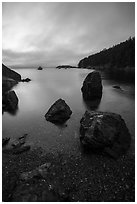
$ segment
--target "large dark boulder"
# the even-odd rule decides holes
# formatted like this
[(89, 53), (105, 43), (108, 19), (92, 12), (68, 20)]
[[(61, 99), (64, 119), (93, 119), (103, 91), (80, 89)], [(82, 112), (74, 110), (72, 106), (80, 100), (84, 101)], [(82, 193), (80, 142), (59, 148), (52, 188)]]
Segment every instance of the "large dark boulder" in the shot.
[(18, 82), (21, 81), (21, 75), (7, 67), (3, 64), (2, 65), (2, 76), (13, 79)]
[(53, 123), (57, 123), (61, 124), (65, 122), (66, 120), (70, 118), (70, 116), (72, 113), (72, 111), (71, 111), (69, 106), (66, 104), (64, 100), (60, 99), (58, 99), (51, 107), (45, 115), (46, 120), (51, 122)]
[(111, 156), (116, 157), (127, 150), (130, 144), (130, 134), (123, 119), (122, 118), (119, 114), (104, 112), (93, 112), (95, 111), (90, 112), (86, 111), (80, 122), (81, 126), (80, 127), (80, 140), (84, 147), (89, 148), (94, 151), (104, 151), (110, 154)]
[(94, 72), (89, 73), (85, 79), (83, 83), (83, 85), (81, 89), (81, 90), (83, 94), (83, 98), (86, 100), (90, 100), (100, 98), (102, 97), (102, 82), (100, 73), (96, 71), (92, 71)]
[(7, 92), (2, 95), (2, 104), (5, 112), (6, 111), (13, 111), (17, 109), (18, 103), (18, 98), (15, 92), (16, 91), (9, 91), (11, 92)]

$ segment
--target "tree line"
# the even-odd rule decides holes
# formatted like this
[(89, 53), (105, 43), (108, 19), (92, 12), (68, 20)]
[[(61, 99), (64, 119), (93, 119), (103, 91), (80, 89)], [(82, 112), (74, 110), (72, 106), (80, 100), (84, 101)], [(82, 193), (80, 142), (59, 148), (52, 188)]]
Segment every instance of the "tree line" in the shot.
[(127, 71), (132, 69), (133, 70), (135, 66), (135, 37), (131, 38), (131, 36), (129, 39), (114, 46), (109, 48), (110, 49), (104, 49), (101, 51), (97, 53), (84, 58), (85, 59), (80, 60), (79, 64), (78, 62), (78, 67), (81, 68), (90, 68), (94, 69), (95, 68), (103, 70), (111, 71), (111, 70), (115, 71), (119, 70), (123, 70)]

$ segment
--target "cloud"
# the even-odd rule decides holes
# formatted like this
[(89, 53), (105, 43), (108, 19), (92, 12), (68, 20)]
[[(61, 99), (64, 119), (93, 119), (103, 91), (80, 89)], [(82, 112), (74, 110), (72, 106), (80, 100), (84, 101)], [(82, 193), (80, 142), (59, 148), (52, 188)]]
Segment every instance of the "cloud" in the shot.
[(88, 2), (86, 3), (82, 2), (78, 3), (72, 2), (68, 2), (64, 3), (60, 2), (50, 3), (15, 3), (3, 2), (3, 9), (2, 22), (3, 28), (2, 32), (3, 38), (2, 42), (3, 44), (3, 62), (8, 65), (25, 66), (36, 66), (40, 65), (47, 66), (55, 66), (59, 64), (72, 64), (76, 65), (81, 58), (95, 52), (99, 51), (105, 47), (107, 47), (125, 40), (130, 36), (134, 36), (135, 31), (134, 30), (135, 25), (134, 3), (114, 3), (110, 2), (102, 3)]

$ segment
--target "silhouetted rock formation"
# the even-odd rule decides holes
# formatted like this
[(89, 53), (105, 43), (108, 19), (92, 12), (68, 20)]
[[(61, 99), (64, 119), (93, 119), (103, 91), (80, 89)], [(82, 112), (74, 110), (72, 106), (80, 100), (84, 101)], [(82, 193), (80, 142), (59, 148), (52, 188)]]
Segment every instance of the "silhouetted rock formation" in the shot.
[(13, 79), (18, 82), (21, 81), (21, 75), (7, 67), (3, 64), (2, 65), (2, 76)]
[(100, 98), (102, 97), (102, 83), (100, 73), (96, 71), (92, 71), (94, 72), (89, 73), (85, 79), (83, 83), (83, 85), (81, 89), (81, 90), (83, 94), (83, 98), (86, 100), (88, 100)]
[(71, 111), (69, 106), (66, 104), (64, 100), (60, 99), (58, 99), (51, 107), (45, 115), (46, 120), (51, 122), (54, 123), (62, 124), (63, 123), (68, 119), (69, 119), (71, 114), (72, 114), (72, 111)]
[(112, 113), (102, 112), (93, 112), (95, 111), (90, 112), (86, 111), (83, 117), (80, 122), (81, 126), (80, 127), (80, 139), (82, 144), (86, 147), (90, 148), (91, 150), (98, 151), (104, 151), (106, 152), (113, 157), (117, 158), (120, 154), (124, 152), (129, 148), (130, 142), (130, 134), (123, 119), (122, 119), (120, 115)]
[(17, 84), (18, 84), (19, 81), (21, 81), (21, 75), (5, 66), (6, 65), (2, 64), (2, 91), (3, 93), (9, 91), (14, 86)]
[(38, 68), (38, 70), (42, 70), (43, 69), (40, 65)]
[(78, 67), (67, 65), (60, 65), (55, 68), (59, 69), (63, 69), (62, 68), (66, 69), (71, 68), (76, 68)]
[(18, 98), (15, 92), (13, 91), (9, 91), (11, 92), (7, 92), (2, 95), (2, 105), (3, 111), (13, 111), (13, 112), (17, 110), (18, 106)]
[(30, 82), (32, 80), (28, 78), (25, 79), (22, 79), (21, 82)]

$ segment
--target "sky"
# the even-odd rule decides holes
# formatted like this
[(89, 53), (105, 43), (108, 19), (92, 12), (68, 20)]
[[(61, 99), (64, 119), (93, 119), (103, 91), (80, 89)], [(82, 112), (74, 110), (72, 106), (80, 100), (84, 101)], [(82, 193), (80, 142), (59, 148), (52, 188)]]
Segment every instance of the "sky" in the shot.
[(2, 60), (5, 65), (18, 68), (19, 67), (38, 67), (36, 66), (51, 67), (67, 64), (77, 66), (80, 59), (100, 51), (105, 48), (107, 48), (126, 40), (130, 37), (135, 37), (135, 4), (132, 2), (69, 2), (40, 2), (42, 3), (33, 2), (29, 3), (25, 2), (2, 2)]

